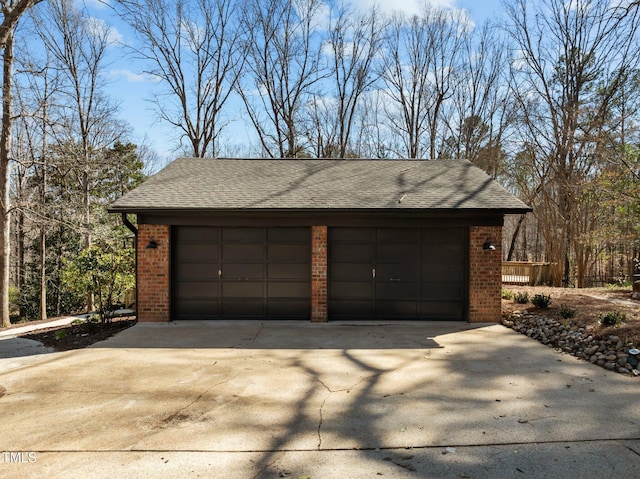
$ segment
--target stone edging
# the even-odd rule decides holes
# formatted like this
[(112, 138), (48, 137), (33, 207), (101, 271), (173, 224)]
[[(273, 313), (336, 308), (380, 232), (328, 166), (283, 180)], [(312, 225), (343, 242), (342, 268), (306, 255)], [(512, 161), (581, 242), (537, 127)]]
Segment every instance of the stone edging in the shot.
[(629, 355), (629, 350), (638, 347), (633, 344), (623, 342), (620, 337), (612, 335), (605, 339), (601, 338), (595, 338), (587, 333), (584, 328), (537, 313), (526, 311), (503, 312), (502, 319), (503, 325), (528, 336), (548, 346), (598, 365), (608, 370), (629, 375), (640, 376), (640, 355)]

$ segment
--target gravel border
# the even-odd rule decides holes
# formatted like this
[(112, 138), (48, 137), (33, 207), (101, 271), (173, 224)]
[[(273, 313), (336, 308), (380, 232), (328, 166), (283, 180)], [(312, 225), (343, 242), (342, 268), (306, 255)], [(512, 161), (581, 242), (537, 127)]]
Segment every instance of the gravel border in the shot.
[(628, 352), (638, 346), (631, 343), (625, 343), (619, 336), (611, 335), (606, 338), (596, 338), (591, 335), (583, 328), (566, 321), (559, 320), (540, 313), (527, 311), (514, 311), (503, 314), (502, 324), (520, 333), (528, 336), (550, 347), (598, 365), (608, 370), (632, 376), (640, 376), (640, 354), (633, 355)]

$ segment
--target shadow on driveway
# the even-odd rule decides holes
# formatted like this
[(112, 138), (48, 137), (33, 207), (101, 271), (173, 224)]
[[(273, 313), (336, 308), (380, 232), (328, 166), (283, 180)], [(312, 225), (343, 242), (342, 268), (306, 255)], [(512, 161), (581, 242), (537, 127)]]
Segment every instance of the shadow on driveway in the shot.
[(559, 353), (499, 325), (471, 325), (464, 323), (322, 324), (275, 322), (182, 323), (149, 325), (139, 324), (91, 348), (60, 354), (56, 360), (0, 374), (0, 384), (6, 392), (0, 399), (0, 451), (41, 451), (43, 460), (15, 471), (63, 472), (72, 464), (77, 476), (109, 477), (110, 468), (95, 469), (109, 458), (121, 464), (145, 464), (142, 476), (158, 477), (194, 457), (182, 476), (270, 478), (285, 477), (396, 477), (515, 477), (525, 471), (528, 477), (549, 477), (550, 471), (569, 471), (562, 477), (578, 477), (588, 471), (606, 472), (614, 461), (616, 473), (634, 471), (638, 455), (623, 444), (640, 440), (640, 403), (637, 399), (638, 382)]
[(350, 322), (338, 321), (320, 324), (316, 323), (293, 321), (242, 321), (224, 320), (222, 321), (177, 321), (166, 323), (139, 323), (110, 339), (92, 346), (102, 348), (171, 348), (204, 349), (213, 348), (322, 350), (323, 349), (407, 349), (440, 347), (435, 340), (437, 336), (487, 327), (493, 323), (470, 323), (454, 321), (431, 322), (419, 321), (387, 322)]

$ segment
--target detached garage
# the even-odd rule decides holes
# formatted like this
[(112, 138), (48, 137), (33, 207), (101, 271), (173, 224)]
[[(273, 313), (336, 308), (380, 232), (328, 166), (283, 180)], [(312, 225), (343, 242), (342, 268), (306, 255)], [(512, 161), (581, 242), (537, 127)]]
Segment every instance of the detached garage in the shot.
[(501, 232), (504, 214), (524, 214), (531, 209), (466, 160), (253, 160), (180, 158), (114, 203), (109, 211), (121, 213), (126, 224), (130, 213), (137, 216), (137, 271), (137, 305), (139, 321), (202, 319), (395, 320), (443, 320), (498, 321), (500, 317), (501, 269)]

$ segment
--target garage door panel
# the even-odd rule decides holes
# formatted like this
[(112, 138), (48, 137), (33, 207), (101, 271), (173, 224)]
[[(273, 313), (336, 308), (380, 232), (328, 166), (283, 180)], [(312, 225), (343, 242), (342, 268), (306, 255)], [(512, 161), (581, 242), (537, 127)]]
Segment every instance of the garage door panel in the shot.
[(370, 260), (375, 253), (375, 245), (371, 244), (337, 244), (331, 244), (331, 254), (333, 261), (337, 262), (352, 263), (363, 263), (370, 264)]
[(373, 292), (373, 286), (371, 282), (342, 281), (342, 282), (332, 284), (331, 297), (337, 299), (365, 299), (369, 300), (372, 296)]
[(396, 299), (401, 300), (415, 300), (418, 295), (418, 284), (414, 282), (378, 282), (375, 286), (375, 296), (376, 300), (392, 300)]
[(434, 264), (421, 264), (421, 277), (426, 279), (431, 278), (437, 278), (438, 281), (448, 281), (459, 280), (464, 277), (465, 266), (456, 262), (444, 265)]
[(208, 243), (219, 242), (221, 238), (221, 228), (215, 227), (203, 227), (197, 226), (191, 227), (187, 226), (183, 226), (175, 229), (173, 236), (176, 243), (180, 243), (187, 242), (192, 244), (201, 242), (204, 243)]
[(213, 263), (204, 264), (188, 263), (176, 263), (173, 269), (174, 277), (176, 281), (193, 281), (216, 280), (218, 279), (219, 264)]
[(421, 243), (426, 244), (449, 244), (464, 241), (465, 232), (463, 228), (426, 228), (422, 230)]
[(175, 286), (177, 295), (177, 297), (186, 300), (192, 300), (217, 299), (219, 296), (219, 283), (215, 282), (189, 281), (185, 281), (181, 282), (177, 282)]
[(267, 276), (268, 279), (292, 279), (309, 278), (311, 273), (310, 263), (301, 264), (269, 264)]
[(179, 319), (211, 319), (220, 315), (221, 311), (219, 302), (210, 300), (192, 300), (188, 301), (178, 300), (176, 307), (180, 313)]
[(421, 284), (421, 298), (428, 300), (461, 301), (464, 296), (464, 287), (462, 283), (458, 282), (427, 282)]
[(225, 264), (222, 269), (223, 275), (223, 280), (227, 281), (232, 280), (263, 279), (265, 275), (265, 266), (262, 264)]
[(418, 317), (417, 304), (415, 301), (407, 301), (395, 300), (393, 301), (377, 301), (375, 305), (376, 316), (386, 318), (393, 319), (416, 318)]
[(336, 299), (331, 302), (331, 313), (332, 319), (349, 319), (353, 318), (366, 319), (374, 319), (373, 310), (373, 303), (367, 300), (360, 301), (354, 300), (344, 300)]
[(413, 263), (390, 264), (378, 263), (376, 266), (376, 279), (380, 281), (415, 281), (419, 280), (419, 269), (417, 264)]
[(279, 317), (285, 319), (303, 319), (308, 318), (310, 305), (310, 302), (302, 300), (298, 301), (289, 301), (269, 300), (267, 307), (267, 315), (273, 317)]
[(360, 264), (336, 263), (332, 265), (330, 272), (330, 279), (334, 279), (343, 281), (346, 280), (361, 280), (370, 281), (373, 277), (372, 273), (373, 267), (369, 264)]
[(448, 302), (440, 301), (436, 301), (432, 302), (428, 301), (423, 301), (421, 304), (421, 309), (420, 316), (425, 319), (457, 320), (461, 318), (464, 313), (462, 303), (457, 301)]
[(371, 243), (375, 242), (376, 232), (375, 228), (358, 228), (343, 227), (339, 228), (332, 228), (329, 232), (329, 237), (330, 243), (345, 241), (364, 243)]
[(383, 262), (415, 262), (415, 259), (419, 257), (419, 244), (400, 243), (395, 244), (379, 244), (377, 248), (376, 259), (376, 263)]
[(261, 244), (223, 244), (222, 248), (223, 262), (226, 263), (264, 263), (264, 246)]
[(286, 282), (269, 282), (267, 285), (267, 297), (271, 299), (274, 298), (305, 298), (308, 294), (310, 288), (310, 284), (297, 282)]
[(207, 243), (187, 243), (180, 245), (181, 247), (177, 248), (175, 257), (178, 263), (187, 262), (204, 263), (211, 262), (215, 262), (219, 260), (219, 248), (217, 244)]
[(423, 254), (421, 259), (424, 264), (429, 264), (433, 267), (440, 267), (456, 265), (462, 261), (465, 256), (463, 252), (450, 253), (445, 250), (438, 251), (434, 250), (427, 253)]
[(268, 262), (293, 263), (300, 262), (307, 263), (311, 253), (310, 250), (310, 246), (306, 244), (297, 244), (275, 245), (268, 245)]
[(379, 244), (392, 243), (390, 244), (413, 243), (419, 243), (420, 239), (420, 230), (415, 228), (379, 228), (376, 232), (376, 240)]
[(229, 243), (265, 243), (267, 239), (267, 232), (266, 228), (222, 228), (222, 242), (226, 244)]
[(310, 244), (310, 229), (306, 227), (289, 227), (285, 228), (279, 227), (273, 227), (267, 229), (267, 240), (270, 244), (274, 242), (281, 243), (305, 243)]
[(246, 298), (248, 299), (263, 298), (265, 294), (264, 282), (260, 281), (241, 281), (237, 282), (222, 282), (222, 298)]
[(232, 318), (255, 317), (265, 317), (265, 307), (264, 300), (260, 299), (226, 299), (226, 297), (222, 304), (222, 308), (221, 315), (225, 317)]

